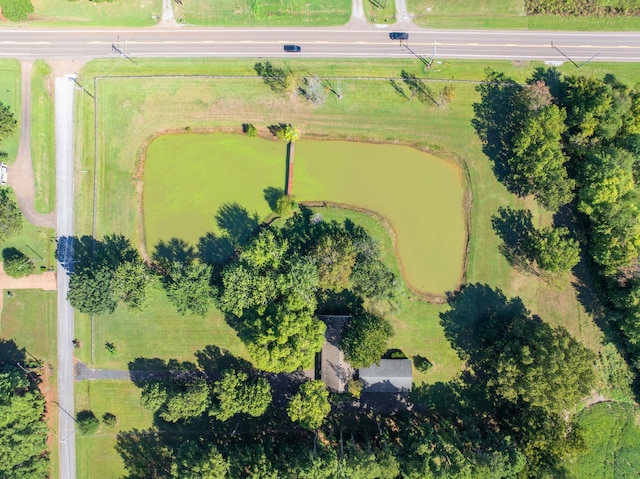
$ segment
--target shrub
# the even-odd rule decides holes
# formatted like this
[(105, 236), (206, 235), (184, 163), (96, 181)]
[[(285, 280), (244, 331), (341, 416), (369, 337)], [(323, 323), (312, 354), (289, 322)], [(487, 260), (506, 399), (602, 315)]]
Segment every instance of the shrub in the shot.
[(296, 202), (292, 196), (282, 195), (277, 201), (275, 207), (275, 212), (280, 216), (284, 217), (288, 217), (296, 206)]
[(431, 362), (425, 357), (419, 355), (415, 355), (413, 359), (414, 366), (415, 366), (417, 370), (423, 373), (427, 373), (432, 367), (433, 366)]
[(387, 351), (383, 357), (383, 358), (388, 359), (407, 359), (407, 356), (399, 349), (391, 349)]
[(355, 379), (350, 379), (347, 384), (347, 391), (355, 398), (360, 398), (364, 385), (362, 381)]
[(93, 434), (98, 430), (99, 426), (99, 421), (93, 412), (89, 410), (82, 410), (77, 413), (76, 417), (77, 427), (81, 434), (86, 435)]
[(16, 248), (7, 248), (3, 250), (4, 271), (10, 276), (17, 278), (29, 275), (34, 272), (35, 268), (34, 264), (26, 255)]
[(252, 124), (248, 123), (244, 123), (242, 126), (243, 133), (244, 133), (249, 137), (256, 137), (258, 133), (258, 131), (256, 127)]
[(113, 428), (117, 423), (117, 417), (113, 414), (109, 412), (105, 412), (102, 417), (102, 420), (104, 424), (108, 427)]
[(34, 7), (30, 0), (2, 0), (1, 4), (3, 16), (9, 20), (15, 22), (24, 21), (28, 19), (28, 14), (34, 12)]

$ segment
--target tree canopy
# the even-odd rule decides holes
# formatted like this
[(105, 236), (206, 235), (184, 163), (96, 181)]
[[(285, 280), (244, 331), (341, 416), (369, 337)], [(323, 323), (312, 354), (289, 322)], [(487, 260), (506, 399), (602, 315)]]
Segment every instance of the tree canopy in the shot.
[(225, 421), (238, 414), (247, 414), (254, 417), (261, 416), (266, 410), (272, 401), (270, 384), (263, 378), (251, 378), (244, 372), (231, 370), (224, 373), (221, 379), (216, 381), (212, 389), (213, 395), (215, 399), (211, 414), (221, 421)]
[(393, 329), (388, 321), (383, 318), (367, 312), (354, 317), (349, 321), (342, 334), (340, 346), (344, 352), (345, 358), (353, 368), (358, 368), (367, 367), (379, 361), (387, 350), (389, 341), (393, 334)]
[(323, 382), (319, 380), (305, 382), (301, 385), (299, 390), (293, 397), (287, 409), (288, 415), (292, 421), (300, 423), (301, 426), (307, 429), (314, 430), (320, 427), (331, 410), (331, 406), (328, 400), (328, 391), (326, 390)]
[(10, 237), (20, 232), (23, 226), (23, 216), (17, 204), (5, 187), (0, 190), (0, 241), (4, 242)]

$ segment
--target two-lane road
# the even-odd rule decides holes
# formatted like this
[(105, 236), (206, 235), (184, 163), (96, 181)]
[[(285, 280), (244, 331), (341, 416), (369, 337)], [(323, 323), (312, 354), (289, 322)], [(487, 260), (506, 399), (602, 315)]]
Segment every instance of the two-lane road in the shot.
[[(303, 51), (296, 56), (323, 57), (409, 57), (413, 54), (397, 42), (391, 41), (388, 36), (390, 29), (372, 27), (352, 30), (346, 28), (272, 29), (206, 29), (202, 28), (100, 29), (53, 30), (45, 29), (0, 29), (0, 57), (88, 59), (115, 56), (112, 44), (133, 57), (244, 57), (285, 56), (281, 46), (286, 43), (299, 44)], [(598, 61), (640, 62), (640, 32), (621, 33), (605, 32), (568, 32), (468, 30), (434, 30), (412, 29), (408, 45), (413, 52), (430, 57), (435, 53), (440, 58), (528, 60), (565, 61), (560, 50), (577, 62), (593, 58)]]

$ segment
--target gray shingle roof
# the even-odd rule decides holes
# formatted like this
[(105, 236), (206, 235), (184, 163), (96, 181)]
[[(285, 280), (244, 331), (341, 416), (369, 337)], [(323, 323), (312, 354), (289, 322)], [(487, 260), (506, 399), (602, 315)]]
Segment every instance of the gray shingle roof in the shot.
[(412, 365), (410, 359), (381, 359), (379, 365), (374, 364), (370, 367), (359, 369), (359, 377), (364, 383), (364, 387), (363, 392), (406, 392), (411, 391), (412, 385)]

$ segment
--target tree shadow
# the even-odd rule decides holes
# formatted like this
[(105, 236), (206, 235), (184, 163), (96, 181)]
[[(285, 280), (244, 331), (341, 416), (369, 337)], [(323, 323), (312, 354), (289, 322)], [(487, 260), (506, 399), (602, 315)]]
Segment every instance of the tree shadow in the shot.
[(204, 349), (200, 350), (195, 353), (198, 365), (210, 379), (218, 379), (223, 372), (230, 370), (242, 371), (248, 373), (252, 371), (253, 367), (251, 363), (245, 359), (233, 356), (228, 350), (224, 350), (214, 345), (207, 345)]
[(210, 266), (214, 269), (214, 273), (218, 274), (234, 255), (235, 251), (234, 245), (230, 238), (226, 236), (217, 236), (212, 232), (208, 232), (198, 240), (197, 249), (197, 256), (201, 262)]
[(128, 367), (130, 375), (132, 381), (137, 387), (142, 388), (146, 382), (153, 381), (158, 381), (167, 377), (168, 373), (167, 363), (163, 359), (157, 358), (147, 358), (139, 357), (128, 363)]
[(356, 316), (361, 314), (364, 310), (364, 302), (363, 298), (349, 290), (345, 289), (337, 293), (329, 290), (319, 290), (317, 295), (318, 305), (316, 311), (316, 315), (349, 315)]
[(407, 98), (410, 100), (415, 96), (422, 103), (431, 103), (436, 106), (440, 106), (434, 97), (432, 90), (429, 87), (422, 79), (418, 79), (415, 74), (402, 70), (401, 75), (403, 81), (407, 86), (411, 92), (411, 98)]
[(9, 340), (0, 338), (0, 369), (5, 366), (15, 367), (19, 363), (24, 364), (26, 357), (26, 349), (18, 347), (14, 340), (10, 339)]
[(411, 100), (404, 90), (401, 84), (394, 79), (390, 79), (389, 82), (396, 94), (409, 101)]
[(264, 198), (268, 204), (271, 210), (275, 212), (277, 208), (277, 202), (284, 194), (284, 190), (280, 188), (272, 187), (266, 187), (263, 191)]
[(519, 296), (508, 300), (500, 289), (494, 289), (485, 284), (476, 283), (462, 287), (459, 291), (447, 294), (451, 309), (440, 314), (440, 323), (444, 330), (445, 335), (462, 360), (466, 360), (473, 356), (481, 347), (478, 331), (479, 326), (488, 319), (510, 318), (529, 314)]
[(184, 265), (190, 265), (196, 257), (196, 254), (194, 248), (182, 239), (174, 237), (166, 242), (162, 240), (158, 242), (152, 255), (153, 261), (168, 269), (175, 261)]
[(270, 87), (273, 92), (278, 93), (284, 93), (286, 90), (286, 85), (285, 78), (287, 73), (284, 68), (275, 67), (269, 60), (264, 62), (258, 62), (254, 64), (254, 69), (257, 75), (261, 77), (266, 85)]
[(533, 259), (533, 241), (535, 234), (535, 229), (533, 225), (531, 212), (528, 210), (519, 210), (508, 207), (500, 207), (497, 215), (492, 216), (492, 226), (495, 232), (503, 242), (499, 247), (501, 252), (511, 265), (520, 269), (535, 273), (535, 270), (530, 266)]
[(553, 98), (559, 98), (561, 94), (561, 83), (562, 75), (556, 67), (552, 66), (546, 66), (544, 67), (540, 66), (535, 68), (528, 82), (529, 83), (533, 83), (537, 81), (541, 81), (545, 83), (549, 90)]
[(105, 267), (116, 269), (121, 263), (134, 260), (140, 256), (129, 240), (124, 235), (112, 234), (106, 236), (100, 240), (88, 235), (80, 237), (74, 236), (63, 236), (58, 238), (56, 254), (57, 259), (69, 275), (75, 270), (84, 270)]
[(476, 88), (481, 96), (481, 101), (473, 105), (475, 116), (471, 122), (483, 146), (483, 152), (493, 163), (493, 170), (497, 179), (511, 190), (512, 186), (507, 180), (507, 176), (510, 170), (507, 162), (513, 143), (513, 133), (520, 123), (522, 115), (522, 109), (519, 98), (522, 87), (513, 80), (502, 73), (487, 71), (487, 80)]
[(172, 454), (166, 443), (166, 438), (154, 429), (144, 431), (133, 429), (134, 430), (118, 433), (115, 448), (120, 455), (129, 474), (128, 478), (163, 478), (171, 476)]
[(259, 225), (259, 218), (256, 212), (250, 214), (248, 210), (237, 203), (225, 203), (220, 208), (215, 217), (216, 222), (219, 228), (225, 231), (234, 246), (241, 246), (247, 243), (249, 239), (253, 236), (258, 229)]

